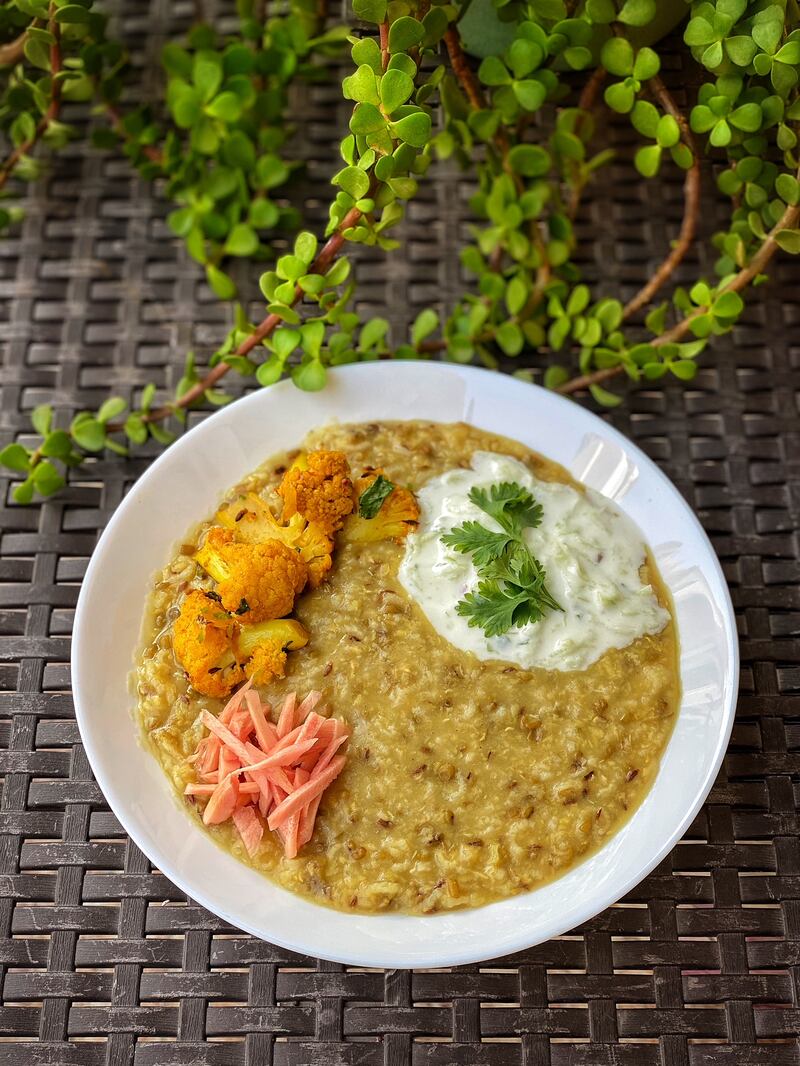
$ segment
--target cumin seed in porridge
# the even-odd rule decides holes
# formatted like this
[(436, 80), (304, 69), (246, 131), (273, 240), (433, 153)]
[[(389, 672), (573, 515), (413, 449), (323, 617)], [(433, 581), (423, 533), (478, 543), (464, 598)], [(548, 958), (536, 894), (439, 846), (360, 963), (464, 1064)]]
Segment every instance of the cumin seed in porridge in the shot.
[[(251, 856), (230, 821), (207, 829), (220, 845), (286, 888), (323, 904), (351, 911), (424, 913), (478, 906), (534, 888), (562, 874), (613, 835), (647, 795), (675, 720), (679, 699), (677, 639), (669, 599), (651, 561), (640, 566), (650, 621), (627, 646), (609, 646), (583, 669), (522, 667), (517, 652), (499, 660), (450, 642), (440, 631), (445, 622), (425, 612), (400, 570), (410, 546), (389, 540), (337, 545), (328, 579), (298, 598), (293, 615), (310, 634), (309, 644), (289, 654), (285, 678), (259, 687), (263, 699), (278, 707), (288, 691), (321, 690), (330, 712), (350, 728), (344, 769), (323, 795), (312, 839), (289, 859), (275, 834), (267, 831)], [(173, 653), (172, 626), (188, 586), (205, 585), (194, 557), (209, 521), (192, 529), (170, 563), (156, 577), (146, 610), (143, 645), (134, 676), (141, 730), (178, 793), (196, 777), (189, 759), (205, 732), (200, 712), (218, 714), (225, 701), (197, 694)], [(449, 471), (477, 468), (474, 458), (488, 452), (520, 462), (539, 482), (576, 486), (563, 469), (517, 443), (468, 426), (412, 422), (330, 426), (313, 432), (302, 447), (343, 451), (356, 477), (363, 468), (379, 466), (393, 483), (418, 491)], [(270, 497), (296, 451), (270, 459), (227, 497), (255, 491)], [(192, 816), (199, 820), (203, 807), (180, 795)], [(547, 638), (548, 664), (561, 645)], [(570, 586), (558, 585), (562, 599)]]

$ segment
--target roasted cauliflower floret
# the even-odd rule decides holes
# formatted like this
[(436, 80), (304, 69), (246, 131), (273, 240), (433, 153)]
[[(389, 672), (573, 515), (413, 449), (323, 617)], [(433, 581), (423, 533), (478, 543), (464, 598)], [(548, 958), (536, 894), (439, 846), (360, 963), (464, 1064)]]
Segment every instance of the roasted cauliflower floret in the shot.
[(308, 633), (300, 623), (293, 619), (271, 620), (249, 625), (240, 625), (214, 598), (216, 594), (193, 589), (184, 598), (179, 616), (174, 623), (172, 636), (174, 653), (186, 672), (193, 687), (201, 694), (223, 699), (248, 676), (258, 684), (264, 684), (276, 677), (284, 677), (288, 651), (300, 648), (308, 644)]
[(346, 519), (341, 535), (343, 541), (357, 543), (394, 539), (399, 543), (418, 526), (420, 511), (414, 494), (410, 490), (395, 486), (387, 479), (381, 469), (368, 467), (356, 481), (355, 488), (358, 510)]
[(242, 622), (260, 622), (285, 616), (293, 609), (295, 599), (307, 582), (308, 568), (299, 553), (277, 539), (255, 544), (236, 543), (232, 531), (218, 527), (211, 527), (196, 557), (198, 563), (217, 583), (217, 591), (223, 607), (238, 616)]
[(182, 603), (180, 613), (173, 626), (172, 637), (174, 654), (186, 672), (193, 687), (203, 695), (222, 699), (244, 679), (244, 672), (237, 660), (232, 647), (236, 624), (215, 600), (199, 590), (193, 590), (187, 594)]
[(331, 568), (333, 544), (331, 539), (320, 526), (313, 522), (308, 522), (301, 514), (295, 514), (284, 524), (278, 521), (267, 503), (255, 493), (249, 493), (244, 497), (224, 506), (217, 514), (217, 521), (227, 529), (232, 531), (235, 539), (247, 544), (257, 544), (272, 540), (278, 540), (297, 552), (307, 565), (309, 586), (317, 588)]
[(247, 660), (244, 667), (246, 675), (259, 685), (265, 684), (274, 678), (284, 678), (288, 651), (298, 649), (308, 643), (308, 633), (300, 623), (292, 619), (282, 619), (242, 628), (238, 637), (237, 646), (240, 654)]
[(301, 453), (286, 473), (277, 491), (283, 501), (282, 519), (286, 521), (298, 513), (330, 535), (341, 528), (345, 518), (353, 511), (354, 497), (349, 465), (344, 454), (337, 451), (320, 450), (307, 453)]

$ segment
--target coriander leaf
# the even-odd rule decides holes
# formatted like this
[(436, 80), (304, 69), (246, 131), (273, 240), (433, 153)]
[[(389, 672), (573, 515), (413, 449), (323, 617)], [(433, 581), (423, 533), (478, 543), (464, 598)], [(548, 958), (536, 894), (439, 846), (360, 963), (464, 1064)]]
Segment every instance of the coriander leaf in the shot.
[(542, 508), (528, 490), (516, 483), (504, 483), (493, 485), (487, 490), (475, 486), (469, 493), (470, 501), (493, 518), (509, 534), (519, 536), (524, 528), (529, 527), (536, 528), (542, 521)]
[(497, 581), (486, 580), (479, 583), (477, 590), (469, 593), (456, 605), (456, 611), (461, 616), (467, 618), (469, 627), (481, 627), (488, 636), (495, 636), (503, 634), (515, 624), (514, 619), (515, 612), (525, 598), (524, 593), (513, 597), (509, 596), (506, 587)]
[(508, 534), (492, 532), (476, 521), (468, 521), (441, 536), (441, 540), (449, 547), (464, 554), (473, 553), (473, 561), (476, 568), (481, 571), (489, 564), (500, 557), (508, 547), (511, 539)]
[(359, 515), (366, 519), (373, 519), (379, 512), (385, 500), (393, 491), (395, 486), (381, 473), (375, 480), (361, 495), (359, 499)]

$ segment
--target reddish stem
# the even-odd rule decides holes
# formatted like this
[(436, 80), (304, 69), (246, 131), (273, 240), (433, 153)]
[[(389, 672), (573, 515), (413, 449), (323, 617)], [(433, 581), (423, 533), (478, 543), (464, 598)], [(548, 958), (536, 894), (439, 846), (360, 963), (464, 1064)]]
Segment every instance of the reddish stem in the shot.
[(650, 302), (656, 293), (670, 277), (688, 252), (696, 234), (700, 213), (701, 191), (701, 177), (699, 151), (688, 123), (661, 79), (656, 75), (649, 83), (655, 95), (664, 108), (678, 123), (681, 133), (681, 138), (692, 154), (693, 158), (691, 166), (686, 172), (684, 184), (684, 212), (678, 240), (650, 279), (626, 305), (623, 311), (623, 319), (627, 319)]
[[(231, 369), (229, 364), (222, 360), (174, 403), (164, 405), (143, 416), (143, 421), (148, 423), (161, 421), (173, 414), (176, 410), (185, 408), (202, 398), (207, 390), (215, 385)], [(345, 233), (361, 219), (363, 213), (354, 206), (319, 252), (310, 268), (309, 273), (325, 274), (331, 266), (346, 240)], [(233, 354), (237, 356), (246, 356), (279, 326), (283, 320), (276, 314), (269, 314), (240, 344)], [(303, 298), (303, 290), (297, 285), (291, 306), (295, 305)], [(115, 432), (123, 429), (123, 423), (108, 424), (107, 432)]]
[[(762, 272), (779, 248), (776, 237), (779, 231), (787, 229), (796, 229), (800, 223), (800, 205), (787, 207), (781, 218), (771, 230), (748, 265), (739, 272), (720, 292), (740, 292)], [(585, 389), (595, 384), (600, 384), (624, 372), (624, 366), (619, 365), (576, 377), (555, 390), (562, 394), (571, 394)], [(707, 307), (698, 307), (674, 326), (652, 342), (655, 348), (680, 341), (690, 329), (692, 321), (709, 312)]]
[(31, 137), (16, 147), (0, 167), (0, 190), (4, 186), (21, 159), (33, 149), (52, 122), (56, 120), (60, 111), (61, 99), (61, 82), (55, 79), (61, 69), (60, 26), (52, 17), (47, 27), (55, 39), (50, 49), (51, 98), (49, 106), (38, 122)]
[[(123, 117), (117, 106), (110, 102), (104, 102), (105, 109), (111, 121), (112, 128), (117, 135), (124, 141), (130, 140), (130, 136), (125, 129)], [(160, 165), (163, 163), (163, 153), (158, 149), (151, 145), (140, 145), (141, 149), (149, 160)]]

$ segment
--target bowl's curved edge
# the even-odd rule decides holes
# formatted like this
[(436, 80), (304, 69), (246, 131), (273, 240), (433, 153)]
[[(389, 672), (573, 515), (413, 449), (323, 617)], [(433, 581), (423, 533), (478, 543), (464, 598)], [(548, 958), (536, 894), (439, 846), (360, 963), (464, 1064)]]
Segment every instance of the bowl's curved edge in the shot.
[[(514, 936), (497, 939), (486, 949), (451, 951), (445, 956), (435, 950), (393, 953), (390, 947), (379, 961), (351, 951), (326, 952), (324, 957), (338, 963), (401, 968), (466, 965), (521, 951), (563, 934), (596, 916), (632, 890), (667, 856), (701, 809), (719, 771), (733, 727), (739, 674), (739, 652), (733, 605), (719, 560), (701, 523), (668, 477), (634, 442), (592, 413), (578, 407), (581, 415), (630, 454), (677, 500), (707, 548), (716, 579), (715, 591), (725, 624), (727, 660), (724, 703), (724, 728), (720, 731), (709, 768), (695, 798), (672, 835), (624, 885), (607, 898), (600, 898), (568, 922), (555, 921), (535, 937), (521, 930)], [(76, 604), (71, 655), (72, 684), (76, 719), (93, 773), (117, 818), (133, 841), (183, 893), (230, 924), (258, 938), (298, 954), (315, 954), (314, 946), (271, 929), (267, 936), (262, 929), (211, 899), (174, 869), (167, 855), (153, 855), (153, 850), (117, 795), (115, 785), (102, 771), (102, 760), (87, 723), (82, 703), (83, 671), (87, 656), (84, 618), (95, 576), (101, 565), (103, 545), (111, 542), (116, 530), (146, 485), (169, 457), (188, 449), (209, 424), (224, 417), (229, 409), (224, 407), (196, 426), (158, 457), (132, 488), (108, 522), (89, 561)], [(430, 368), (464, 380), (504, 380), (519, 388), (547, 394), (548, 401), (563, 405), (564, 413), (575, 412), (574, 402), (536, 386), (473, 367), (412, 362), (359, 364), (335, 369), (333, 376), (378, 372), (385, 366), (422, 375)], [(263, 390), (238, 399), (237, 405), (263, 402)], [(289, 382), (281, 382), (268, 390), (273, 394), (296, 388)], [(422, 918), (434, 928), (439, 916)]]

